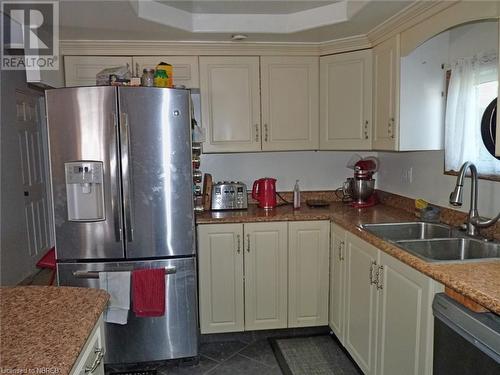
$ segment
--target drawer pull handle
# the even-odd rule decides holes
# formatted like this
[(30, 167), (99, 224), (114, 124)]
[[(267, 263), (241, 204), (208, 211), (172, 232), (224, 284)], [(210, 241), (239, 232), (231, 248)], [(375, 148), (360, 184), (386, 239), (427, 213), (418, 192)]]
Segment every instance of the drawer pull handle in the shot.
[(239, 254), (241, 250), (241, 241), (239, 233), (237, 236), (237, 253)]
[(250, 253), (250, 236), (251, 235), (247, 234), (247, 252)]
[(376, 262), (374, 261), (372, 261), (370, 267), (370, 274), (369, 272), (370, 284), (372, 285), (376, 284), (376, 280), (375, 282), (373, 275), (374, 267), (376, 266)]
[(376, 280), (377, 288), (378, 290), (382, 290), (383, 288), (382, 280), (381, 280), (383, 272), (384, 266), (380, 266), (377, 268), (376, 275)]
[(97, 369), (101, 362), (104, 356), (104, 348), (95, 348), (94, 352), (96, 355), (92, 364), (93, 365), (87, 366), (85, 368), (85, 373), (92, 373)]

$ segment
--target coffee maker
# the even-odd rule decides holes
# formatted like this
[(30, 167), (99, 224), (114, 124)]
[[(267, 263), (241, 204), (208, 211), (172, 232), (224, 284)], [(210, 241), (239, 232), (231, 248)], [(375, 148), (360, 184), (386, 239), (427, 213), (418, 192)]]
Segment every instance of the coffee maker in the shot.
[(371, 157), (357, 161), (354, 165), (354, 178), (348, 178), (343, 187), (343, 194), (352, 200), (351, 206), (358, 208), (363, 208), (370, 207), (378, 203), (378, 199), (374, 190), (375, 179), (373, 179), (373, 175), (378, 169), (378, 159)]

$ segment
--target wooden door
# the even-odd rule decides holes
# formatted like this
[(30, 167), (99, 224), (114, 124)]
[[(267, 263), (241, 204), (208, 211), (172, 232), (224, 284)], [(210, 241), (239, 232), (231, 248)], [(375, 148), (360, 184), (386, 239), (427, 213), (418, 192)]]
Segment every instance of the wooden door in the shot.
[(372, 282), (373, 271), (377, 265), (378, 249), (353, 235), (347, 232), (346, 237), (347, 248), (346, 255), (346, 285), (345, 338), (344, 345), (365, 375), (375, 374), (377, 305), (377, 288)]
[(356, 150), (371, 149), (372, 105), (372, 50), (367, 50), (322, 57), (320, 63), (321, 82), (320, 87), (321, 98), (320, 107), (320, 150)]
[(433, 280), (387, 254), (380, 252), (380, 262), (383, 268), (381, 269), (378, 293), (379, 309), (377, 356), (377, 374), (392, 375), (406, 374), (410, 375), (429, 374), (432, 367), (428, 365), (432, 362), (433, 327), (432, 301), (434, 295), (433, 288)]
[(319, 61), (317, 57), (289, 57), (261, 56), (262, 116), (263, 131), (262, 138), (262, 149), (271, 151), (278, 150), (317, 150), (319, 146)]
[(331, 243), (330, 252), (330, 286), (329, 325), (341, 343), (344, 343), (344, 326), (345, 316), (344, 318), (345, 304), (345, 286), (346, 242), (345, 244), (346, 231), (340, 227), (332, 223), (331, 227), (330, 238)]
[(244, 331), (243, 261), (243, 224), (210, 224), (198, 226), (198, 242), (200, 325), (201, 333), (214, 333)]
[(261, 151), (260, 91), (259, 70), (259, 57), (199, 57), (200, 67), (200, 84), (202, 119), (203, 125), (206, 129), (206, 140), (203, 145), (203, 151), (207, 153), (214, 152), (234, 152)]
[(130, 71), (132, 70), (132, 58), (128, 56), (64, 56), (65, 80), (65, 87), (88, 86), (96, 86), (96, 74), (105, 68), (109, 68), (121, 66), (127, 66)]
[(198, 56), (133, 56), (133, 67), (134, 71), (138, 77), (141, 77), (145, 68), (155, 68), (158, 63), (163, 62), (171, 64), (173, 67), (173, 81), (174, 85), (183, 85), (188, 88), (199, 88), (199, 79)]
[(287, 222), (269, 222), (267, 223), (252, 223), (244, 224), (245, 244), (244, 266), (245, 272), (245, 330), (287, 328), (287, 277), (288, 271)]
[(328, 324), (329, 264), (329, 233), (330, 225), (328, 221), (301, 221), (301, 222), (289, 222), (289, 277), (288, 292), (289, 296), (288, 307), (288, 315), (289, 327), (319, 326)]
[(373, 140), (373, 148), (377, 150), (398, 150), (399, 124), (399, 82), (400, 60), (400, 40), (398, 35), (381, 43), (373, 48), (374, 58), (374, 117)]

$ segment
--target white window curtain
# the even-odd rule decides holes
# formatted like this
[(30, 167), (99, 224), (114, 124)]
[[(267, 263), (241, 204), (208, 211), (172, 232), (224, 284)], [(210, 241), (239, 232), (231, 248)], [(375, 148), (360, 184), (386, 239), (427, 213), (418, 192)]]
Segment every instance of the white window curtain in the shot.
[(489, 154), (482, 141), (480, 129), (483, 108), (479, 102), (478, 88), (480, 84), (491, 81), (497, 81), (497, 51), (459, 59), (452, 64), (451, 76), (449, 85), (445, 119), (445, 170), (458, 171), (465, 161), (470, 161), (474, 163), (481, 174), (500, 174), (500, 161)]

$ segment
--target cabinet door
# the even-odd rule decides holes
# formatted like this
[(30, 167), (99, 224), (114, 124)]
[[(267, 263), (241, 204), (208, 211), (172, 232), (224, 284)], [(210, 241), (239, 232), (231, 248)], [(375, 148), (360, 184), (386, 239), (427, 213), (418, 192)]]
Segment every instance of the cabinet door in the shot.
[(263, 139), (262, 150), (314, 150), (319, 148), (319, 61), (317, 57), (283, 57), (263, 56), (261, 60), (262, 108)]
[(329, 318), (329, 325), (341, 343), (344, 343), (344, 328), (345, 292), (345, 239), (346, 233), (344, 229), (332, 223), (331, 229), (330, 265), (330, 295)]
[(96, 85), (96, 74), (106, 68), (122, 66), (127, 66), (130, 71), (132, 64), (132, 58), (125, 56), (64, 56), (65, 80), (65, 87), (86, 86), (92, 86)]
[(350, 150), (371, 149), (372, 108), (372, 50), (365, 50), (335, 55), (320, 57), (320, 68), (321, 79), (320, 88), (320, 150)]
[(288, 327), (322, 326), (328, 324), (328, 301), (329, 279), (329, 221), (307, 221), (305, 222), (289, 222), (289, 276), (288, 293), (289, 297), (288, 308)]
[(287, 222), (270, 222), (268, 223), (250, 223), (244, 225), (245, 245), (244, 267), (245, 271), (245, 330), (287, 328), (287, 268), (288, 264), (287, 245)]
[[(105, 335), (104, 322), (102, 314), (91, 332), (72, 369), (69, 375), (85, 375), (89, 374), (96, 375), (105, 375), (104, 364), (104, 353), (106, 352)], [(87, 370), (89, 368), (95, 368), (91, 372)]]
[(387, 375), (412, 374), (416, 375), (431, 373), (432, 366), (427, 365), (432, 362), (433, 326), (432, 304), (433, 294), (433, 280), (387, 254), (380, 252), (380, 262), (382, 266), (379, 283), (381, 289), (378, 290), (379, 306), (377, 373)]
[(398, 35), (376, 46), (373, 51), (374, 55), (374, 117), (373, 140), (373, 148), (379, 150), (397, 150), (399, 144), (398, 140), (399, 134), (399, 87), (400, 55), (399, 47), (400, 43), (399, 34)]
[(259, 57), (200, 57), (200, 83), (202, 122), (207, 131), (206, 138), (203, 147), (203, 152), (234, 152), (261, 151), (261, 142), (259, 63)]
[(375, 374), (375, 357), (377, 310), (377, 290), (375, 285), (371, 283), (371, 278), (370, 271), (376, 267), (378, 251), (376, 248), (355, 236), (347, 232), (346, 237), (347, 241), (346, 256), (346, 317), (345, 338), (344, 345), (365, 375)]
[(201, 333), (213, 333), (243, 331), (244, 327), (243, 267), (243, 224), (211, 224), (198, 226), (198, 242), (200, 325)]
[(155, 68), (158, 63), (163, 62), (171, 64), (173, 67), (173, 81), (174, 85), (183, 85), (189, 88), (199, 88), (198, 56), (133, 56), (133, 68), (135, 73), (140, 77), (142, 74), (144, 68)]

